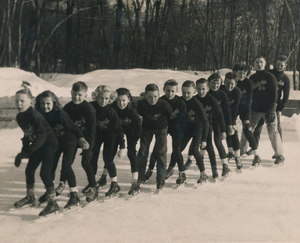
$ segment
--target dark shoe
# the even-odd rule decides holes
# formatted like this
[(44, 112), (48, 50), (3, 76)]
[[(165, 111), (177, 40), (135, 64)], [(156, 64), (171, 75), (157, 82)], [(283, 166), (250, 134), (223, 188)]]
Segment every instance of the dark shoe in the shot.
[(145, 174), (143, 179), (142, 182), (147, 182), (150, 178), (152, 175), (153, 171), (149, 169), (148, 169)]
[(165, 180), (159, 179), (157, 181), (157, 188), (158, 190), (162, 190), (163, 189), (165, 184)]
[(46, 192), (38, 199), (39, 203), (40, 204), (41, 204), (47, 201), (49, 201), (49, 197), (47, 192)]
[(217, 169), (217, 167), (213, 167), (212, 170), (212, 177), (215, 179), (219, 177)]
[(28, 194), (23, 198), (15, 203), (14, 202), (14, 207), (16, 208), (20, 208), (26, 205), (34, 205), (35, 201), (35, 197), (33, 193), (29, 193), (31, 194)]
[(97, 199), (98, 195), (98, 187), (94, 186), (96, 187), (89, 187), (89, 188), (86, 193), (86, 200), (87, 202), (91, 202)]
[(245, 153), (249, 156), (253, 154), (253, 150), (251, 149), (249, 150)]
[(260, 166), (261, 162), (261, 160), (259, 156), (257, 155), (255, 155), (252, 165), (254, 167)]
[(234, 156), (233, 152), (228, 152), (227, 157), (229, 159), (233, 158)]
[(57, 200), (49, 200), (47, 205), (39, 214), (39, 216), (45, 216), (49, 214), (53, 213), (57, 211), (59, 211), (59, 207), (56, 201)]
[(57, 188), (55, 189), (56, 195), (57, 196), (61, 195), (61, 194), (63, 191), (65, 187), (65, 183), (64, 182), (60, 182)]
[(68, 202), (64, 207), (65, 209), (70, 208), (74, 206), (77, 206), (80, 201), (79, 197), (78, 196), (77, 192), (70, 192), (69, 196), (70, 198)]
[(120, 190), (120, 186), (116, 183), (118, 182), (111, 182), (109, 191), (104, 195), (107, 197), (111, 197), (117, 195)]
[(241, 169), (243, 166), (243, 165), (240, 158), (238, 157), (236, 158), (235, 159), (237, 169)]
[(176, 183), (178, 186), (184, 184), (186, 180), (186, 176), (184, 172), (180, 173), (179, 172), (178, 180), (177, 178)]
[(107, 176), (102, 174), (100, 178), (97, 183), (97, 187), (100, 188), (104, 188), (106, 186), (107, 182)]
[(89, 184), (83, 188), (82, 191), (83, 194), (86, 194), (89, 188), (90, 188)]
[(137, 180), (133, 180), (132, 183), (131, 187), (128, 193), (129, 195), (133, 195), (140, 192), (140, 188)]
[(274, 165), (282, 165), (283, 164), (285, 160), (284, 156), (280, 155), (278, 156), (277, 157), (274, 163), (276, 164)]
[(200, 177), (198, 181), (197, 182), (198, 184), (202, 184), (202, 183), (207, 181), (208, 179), (208, 177), (205, 171), (204, 171), (200, 173)]
[(222, 177), (226, 177), (229, 176), (230, 169), (229, 168), (227, 164), (223, 164)]
[(190, 167), (192, 163), (192, 160), (188, 159), (184, 165), (185, 170), (188, 170)]
[(169, 166), (166, 172), (167, 176), (166, 174), (166, 179), (168, 179), (173, 175), (174, 171), (174, 167), (170, 166)]

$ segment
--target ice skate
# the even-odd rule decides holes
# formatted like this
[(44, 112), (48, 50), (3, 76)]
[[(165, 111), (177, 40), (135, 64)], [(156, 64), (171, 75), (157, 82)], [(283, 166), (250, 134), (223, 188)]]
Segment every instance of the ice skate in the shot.
[(200, 177), (197, 182), (196, 186), (202, 185), (202, 184), (207, 182), (208, 178), (208, 177), (205, 171), (201, 172), (200, 173)]
[(60, 182), (57, 188), (55, 189), (56, 195), (57, 196), (61, 195), (61, 194), (63, 191), (65, 187), (65, 183), (64, 182)]
[(184, 172), (180, 173), (179, 172), (178, 180), (177, 178), (176, 183), (177, 187), (179, 187), (185, 184), (186, 182), (186, 176)]
[(230, 170), (227, 164), (223, 164), (222, 177), (228, 177), (229, 175)]
[(236, 159), (235, 157), (236, 166), (239, 171), (243, 166), (243, 165), (240, 158), (238, 156)]
[(152, 175), (153, 171), (149, 169), (146, 171), (146, 172), (142, 181), (144, 183), (148, 181)]
[(57, 200), (50, 199), (48, 202), (47, 206), (39, 213), (39, 216), (46, 216), (48, 215), (59, 211), (59, 207), (56, 201)]
[(111, 182), (109, 191), (105, 193), (106, 199), (107, 199), (118, 196), (119, 190), (120, 192), (120, 186), (116, 183), (118, 182)]
[(169, 166), (166, 172), (166, 179), (168, 179), (173, 175), (174, 171), (174, 167), (170, 166)]
[(98, 195), (98, 189), (95, 185), (95, 187), (89, 187), (89, 188), (86, 193), (86, 201), (89, 203), (97, 199)]
[(190, 167), (192, 163), (192, 160), (188, 159), (184, 165), (185, 170), (188, 170)]
[(14, 203), (14, 207), (17, 208), (19, 208), (27, 206), (33, 206), (35, 203), (35, 197), (33, 193), (28, 193), (25, 197), (18, 201)]
[(271, 156), (273, 157), (271, 158), (276, 160), (278, 156), (278, 155), (273, 154), (275, 155)]
[(212, 175), (213, 179), (217, 179), (219, 176), (217, 169), (217, 167), (213, 167), (212, 170)]
[(38, 202), (38, 206), (39, 206), (44, 203), (48, 201), (49, 199), (49, 197), (46, 191), (40, 198), (39, 196)]
[(137, 180), (133, 180), (132, 183), (131, 187), (128, 193), (130, 195), (128, 196), (133, 196), (139, 193), (140, 192), (140, 188)]
[(284, 156), (280, 155), (278, 156), (277, 157), (274, 163), (276, 165), (274, 166), (279, 166), (284, 164), (285, 159)]
[(79, 198), (77, 192), (70, 192), (69, 197), (70, 197), (68, 203), (63, 207), (66, 209), (71, 209), (72, 207), (79, 206), (80, 199)]
[(245, 153), (249, 156), (253, 154), (253, 150), (251, 149), (249, 150)]
[(227, 156), (228, 160), (229, 160), (233, 158), (234, 158), (234, 156), (233, 152), (228, 152)]
[(261, 162), (261, 160), (259, 156), (257, 155), (255, 155), (252, 165), (253, 168), (260, 166)]
[(102, 189), (106, 187), (107, 183), (107, 176), (102, 174), (100, 178), (97, 183), (97, 185), (98, 189)]
[(163, 191), (165, 184), (165, 180), (159, 179), (157, 179), (157, 183), (156, 186), (157, 190), (153, 193), (157, 195), (159, 194)]

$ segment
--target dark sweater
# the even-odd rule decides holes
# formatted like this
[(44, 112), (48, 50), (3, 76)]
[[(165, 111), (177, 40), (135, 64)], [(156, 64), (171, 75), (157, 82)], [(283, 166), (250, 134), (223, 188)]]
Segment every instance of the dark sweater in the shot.
[(284, 109), (289, 98), (290, 88), (290, 81), (288, 76), (282, 71), (280, 72), (276, 70), (276, 68), (273, 68), (275, 69), (269, 71), (271, 73), (274, 75), (277, 81), (278, 92), (277, 105), (277, 111), (281, 111)]
[(219, 124), (221, 129), (221, 132), (226, 132), (226, 127), (223, 114), (221, 109), (218, 105), (216, 99), (211, 95), (207, 93), (205, 97), (201, 98), (197, 95), (195, 96), (200, 102), (203, 106), (207, 116), (210, 124), (214, 123), (212, 122)]
[(81, 102), (83, 103), (77, 105), (72, 102), (67, 103), (64, 107), (63, 110), (69, 115), (71, 119), (78, 128), (82, 131), (85, 138), (89, 144), (90, 146), (90, 150), (93, 148), (95, 140), (96, 130), (96, 112), (94, 108), (89, 102), (85, 101)]
[(225, 92), (228, 98), (229, 102), (229, 104), (231, 112), (231, 116), (232, 124), (234, 125), (236, 124), (236, 120), (238, 115), (238, 111), (241, 98), (241, 94), (242, 96), (240, 89), (237, 87), (230, 91), (227, 90), (223, 84), (220, 88), (221, 90)]
[(35, 110), (31, 107), (30, 107), (25, 111), (17, 114), (17, 122), (20, 127), (24, 133), (24, 137), (22, 139), (23, 145), (21, 153), (23, 157), (28, 157), (40, 148), (45, 147), (51, 147), (55, 148), (58, 142), (56, 137), (52, 129), (43, 116), (39, 112)]
[(125, 148), (124, 135), (121, 125), (121, 122), (116, 111), (109, 104), (104, 107), (99, 106), (97, 102), (94, 101), (89, 103), (95, 108), (96, 112), (96, 129), (97, 135), (100, 139), (104, 140), (112, 135), (115, 135), (117, 140), (120, 145), (120, 148), (123, 149)]
[(253, 84), (251, 80), (247, 78), (246, 77), (243, 81), (239, 81), (237, 82), (237, 86), (241, 91), (242, 97), (241, 97), (239, 109), (240, 113), (244, 113), (245, 115), (245, 120), (250, 120), (251, 110), (252, 99), (253, 91)]
[(139, 115), (143, 117), (142, 127), (145, 129), (159, 129), (157, 130), (166, 129), (168, 126), (168, 121), (172, 116), (172, 108), (169, 104), (169, 103), (164, 100), (160, 98), (159, 98), (157, 103), (154, 105), (150, 105), (146, 99), (139, 100), (137, 104), (137, 111)]
[(268, 112), (272, 103), (276, 103), (278, 94), (277, 87), (277, 82), (275, 76), (269, 72), (265, 70), (261, 71), (258, 71), (254, 74), (250, 76), (250, 79), (253, 83), (253, 88), (252, 107), (252, 111), (261, 112)]

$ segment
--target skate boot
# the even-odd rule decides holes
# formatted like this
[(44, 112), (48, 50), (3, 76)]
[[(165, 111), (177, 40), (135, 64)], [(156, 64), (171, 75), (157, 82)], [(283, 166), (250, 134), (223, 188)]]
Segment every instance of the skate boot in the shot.
[(89, 188), (90, 188), (89, 184), (83, 188), (82, 191), (83, 194), (86, 194)]
[(188, 159), (184, 165), (185, 170), (188, 170), (190, 167), (192, 163), (192, 160)]
[(165, 180), (159, 179), (157, 181), (157, 190), (162, 190), (163, 189), (165, 184)]
[(229, 160), (234, 157), (234, 156), (233, 152), (228, 152), (227, 157)]
[(131, 197), (132, 196), (140, 192), (140, 188), (137, 180), (133, 180), (132, 183), (131, 187), (128, 193)]
[(227, 164), (223, 164), (222, 177), (228, 177), (229, 175), (230, 170)]
[(49, 200), (48, 194), (46, 191), (40, 198), (39, 196), (38, 202), (39, 200), (39, 204), (41, 204)]
[(68, 202), (64, 207), (66, 209), (70, 209), (70, 208), (78, 205), (80, 201), (80, 200), (78, 196), (77, 192), (70, 192), (69, 196), (70, 198)]
[(169, 166), (166, 172), (167, 176), (166, 174), (166, 179), (168, 179), (173, 175), (174, 171), (174, 167), (170, 166)]
[(88, 203), (93, 201), (97, 199), (98, 195), (98, 187), (96, 186), (94, 187), (89, 187), (86, 193), (86, 200)]
[(152, 175), (153, 171), (149, 169), (148, 169), (145, 174), (143, 179), (142, 182), (147, 182), (150, 178)]
[(253, 150), (251, 149), (249, 150), (245, 153), (249, 156), (253, 154)]
[(275, 153), (272, 157), (272, 159), (277, 159), (278, 155), (275, 155)]
[(185, 183), (186, 179), (186, 176), (184, 172), (180, 172), (182, 173), (179, 173), (178, 179), (176, 180), (176, 184), (179, 186)]
[(260, 166), (261, 162), (261, 160), (259, 156), (257, 155), (255, 155), (252, 165), (253, 167), (257, 167)]
[(212, 176), (215, 180), (216, 179), (219, 177), (217, 169), (217, 167), (213, 167), (212, 170)]
[(201, 172), (200, 173), (200, 177), (198, 181), (197, 180), (197, 184), (202, 184), (204, 181), (206, 183), (208, 179), (208, 177), (205, 171)]
[(49, 199), (47, 206), (39, 213), (39, 216), (45, 216), (49, 214), (53, 213), (57, 211), (59, 211), (59, 207), (55, 199), (51, 199), (50, 197), (50, 201)]
[(28, 191), (26, 196), (20, 200), (14, 203), (14, 207), (16, 208), (20, 208), (26, 205), (30, 205), (30, 206), (34, 205), (35, 201), (35, 198), (33, 190), (29, 190), (31, 191)]
[(274, 163), (276, 164), (274, 165), (282, 165), (283, 164), (285, 160), (284, 156), (280, 155), (278, 156), (277, 157)]
[(63, 191), (65, 187), (65, 183), (64, 182), (60, 182), (58, 186), (55, 190), (56, 194), (56, 196), (59, 196)]
[(235, 159), (237, 169), (241, 169), (243, 166), (243, 165), (240, 158), (238, 157), (236, 158)]
[(110, 188), (108, 192), (106, 192), (105, 196), (108, 197), (112, 197), (117, 195), (120, 190), (120, 186), (116, 183), (118, 182), (111, 182)]
[(97, 183), (97, 187), (100, 188), (100, 189), (105, 187), (107, 183), (107, 178), (106, 180), (107, 176), (102, 174), (100, 178)]

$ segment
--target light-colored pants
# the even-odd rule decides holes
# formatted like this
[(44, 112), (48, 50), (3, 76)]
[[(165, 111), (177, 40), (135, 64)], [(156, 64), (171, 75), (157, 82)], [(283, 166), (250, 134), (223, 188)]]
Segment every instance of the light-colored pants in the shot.
[[(267, 130), (272, 147), (275, 153), (274, 155), (276, 156), (283, 155), (283, 146), (282, 141), (279, 134), (277, 124), (277, 119), (275, 119), (275, 121), (269, 124), (267, 122)], [(251, 116), (250, 124), (253, 130), (254, 130), (260, 119), (263, 118), (265, 121), (266, 113), (267, 112), (256, 112), (252, 111)], [(241, 154), (242, 154), (246, 153), (247, 149), (247, 140), (243, 133), (242, 134), (240, 144)]]

